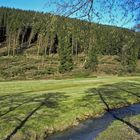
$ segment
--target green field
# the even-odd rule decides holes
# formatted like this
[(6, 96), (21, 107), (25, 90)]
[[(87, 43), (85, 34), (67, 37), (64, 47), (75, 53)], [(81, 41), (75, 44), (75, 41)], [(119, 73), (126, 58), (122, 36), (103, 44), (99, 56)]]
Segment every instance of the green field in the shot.
[(100, 95), (101, 94), (108, 104), (110, 108), (116, 108), (140, 102), (140, 77), (125, 77), (107, 76), (109, 77), (87, 78), (83, 78), (60, 80), (46, 80), (22, 81), (4, 82), (0, 82), (0, 140), (8, 137), (15, 140), (20, 140), (24, 139), (29, 140), (40, 140), (49, 135), (58, 131), (62, 131), (72, 126), (77, 125), (81, 121), (91, 117), (97, 117), (105, 112), (106, 107), (103, 102)]
[[(119, 121), (114, 121), (108, 129), (103, 132), (98, 136), (96, 140), (140, 140), (140, 135), (137, 133), (132, 129), (125, 124)], [(124, 119), (127, 120), (131, 123), (139, 128), (140, 128), (140, 115), (138, 115), (134, 117), (128, 117)]]

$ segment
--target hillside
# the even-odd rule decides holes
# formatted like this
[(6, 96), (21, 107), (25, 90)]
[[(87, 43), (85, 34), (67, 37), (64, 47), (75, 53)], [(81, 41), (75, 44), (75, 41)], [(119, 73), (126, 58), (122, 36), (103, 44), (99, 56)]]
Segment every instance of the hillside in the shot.
[(140, 50), (139, 41), (139, 33), (135, 33), (134, 31), (126, 29), (111, 26), (107, 26), (93, 23), (91, 24), (85, 21), (81, 21), (76, 19), (73, 19), (41, 13), (33, 11), (25, 11), (17, 9), (13, 9), (2, 7), (0, 9), (0, 76), (0, 80), (9, 79), (42, 79), (68, 77), (79, 77), (92, 75), (109, 74), (116, 74), (120, 75), (128, 73), (134, 74), (139, 73), (140, 65), (138, 59), (139, 54)]

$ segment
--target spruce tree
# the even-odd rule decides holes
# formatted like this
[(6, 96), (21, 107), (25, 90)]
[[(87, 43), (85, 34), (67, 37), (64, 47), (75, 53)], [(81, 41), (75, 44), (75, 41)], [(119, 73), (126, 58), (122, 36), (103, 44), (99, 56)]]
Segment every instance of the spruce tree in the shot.
[(91, 46), (89, 49), (88, 56), (87, 60), (86, 58), (85, 69), (89, 69), (91, 71), (96, 71), (97, 70), (98, 62), (98, 52), (96, 47), (95, 46)]
[(91, 71), (96, 71), (97, 70), (98, 60), (98, 53), (97, 49), (98, 51), (97, 40), (95, 36), (93, 39), (93, 32), (94, 34), (93, 28), (91, 23), (89, 23), (88, 26), (89, 31), (88, 34), (89, 38), (88, 49), (87, 58), (85, 64), (85, 69), (87, 69)]
[(130, 72), (134, 72), (136, 69), (138, 57), (138, 48), (136, 44), (136, 42), (133, 38), (129, 37), (127, 37), (127, 43), (125, 43), (122, 49), (122, 53), (121, 56), (122, 54), (121, 61), (124, 68), (124, 71)]
[(60, 73), (63, 73), (71, 71), (73, 69), (73, 65), (72, 52), (72, 45), (70, 40), (70, 36), (68, 32), (66, 32), (66, 28), (65, 28), (60, 36), (59, 43), (59, 51), (58, 49), (60, 61), (59, 70)]

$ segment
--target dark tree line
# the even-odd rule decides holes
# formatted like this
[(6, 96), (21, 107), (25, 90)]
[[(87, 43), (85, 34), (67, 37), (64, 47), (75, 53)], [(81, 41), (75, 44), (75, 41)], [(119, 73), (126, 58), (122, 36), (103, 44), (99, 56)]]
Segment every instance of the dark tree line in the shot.
[(59, 54), (60, 62), (59, 72), (63, 73), (67, 71), (71, 71), (73, 68), (73, 56), (77, 56), (74, 58), (77, 58), (80, 53), (84, 53), (85, 59), (85, 68), (92, 70), (96, 70), (98, 63), (98, 55), (119, 55), (122, 62), (122, 65), (126, 65), (126, 68), (130, 71), (134, 71), (136, 66), (139, 51), (139, 36), (138, 38), (139, 33), (137, 33), (131, 30), (109, 26), (102, 25), (98, 24), (90, 23), (86, 21), (82, 21), (77, 19), (72, 19), (65, 17), (31, 11), (27, 11), (12, 9), (1, 7), (0, 10), (0, 42), (1, 46), (6, 48), (4, 55), (10, 55), (14, 56), (23, 52), (27, 49), (31, 47), (37, 47), (36, 56), (42, 55), (46, 56), (52, 54)]

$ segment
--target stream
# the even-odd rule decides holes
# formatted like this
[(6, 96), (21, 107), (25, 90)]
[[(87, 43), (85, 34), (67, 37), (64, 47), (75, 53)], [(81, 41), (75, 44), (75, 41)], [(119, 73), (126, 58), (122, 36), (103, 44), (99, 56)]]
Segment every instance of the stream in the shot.
[(107, 112), (102, 116), (98, 118), (89, 119), (81, 123), (77, 126), (69, 129), (67, 130), (53, 135), (46, 139), (49, 140), (94, 140), (99, 134), (100, 133), (106, 129), (114, 120), (117, 120), (112, 116), (114, 115), (121, 119), (125, 118), (126, 117), (134, 116), (140, 114), (140, 104), (134, 104), (136, 105), (131, 105), (127, 107), (123, 107), (118, 109), (115, 109), (109, 112)]

